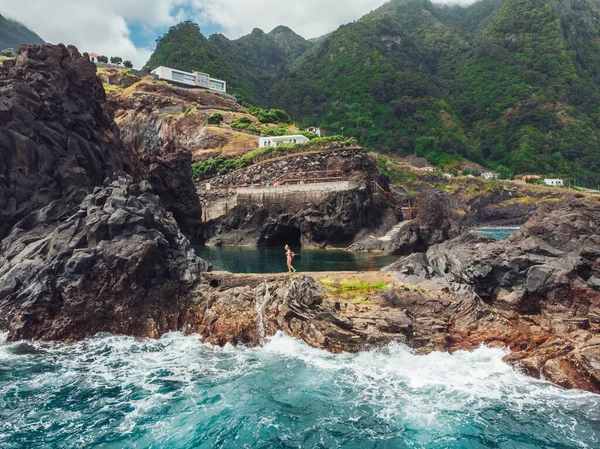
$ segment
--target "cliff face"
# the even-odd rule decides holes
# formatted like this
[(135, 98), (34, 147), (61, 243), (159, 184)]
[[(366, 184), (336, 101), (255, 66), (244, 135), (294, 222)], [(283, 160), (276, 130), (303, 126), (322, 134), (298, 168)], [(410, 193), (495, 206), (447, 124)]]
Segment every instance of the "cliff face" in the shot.
[(0, 69), (0, 239), (6, 236), (12, 226), (29, 214), (59, 198), (76, 197), (80, 202), (84, 195), (115, 171), (124, 170), (137, 174), (134, 159), (122, 151), (114, 151), (121, 146), (118, 130), (106, 108), (104, 88), (96, 78), (94, 64), (80, 55), (74, 47), (47, 45), (26, 46), (14, 61), (5, 62)]
[(106, 108), (105, 95), (93, 64), (73, 47), (46, 45), (24, 47), (15, 62), (6, 63), (0, 73), (0, 120), (0, 204), (1, 208), (0, 261), (0, 328), (9, 330), (9, 338), (74, 339), (104, 330), (135, 335), (156, 335), (181, 326), (180, 314), (189, 308), (188, 292), (210, 266), (190, 252), (189, 242), (169, 219), (149, 181), (134, 182), (144, 171), (136, 156), (124, 148), (115, 125)]
[[(350, 245), (358, 235), (381, 229), (385, 231), (397, 223), (400, 216), (391, 200), (375, 188), (373, 183), (378, 182), (382, 189), (387, 187), (387, 179), (381, 177), (373, 160), (361, 148), (332, 148), (304, 153), (295, 153), (282, 156), (285, 152), (272, 152), (267, 159), (246, 168), (204, 180), (198, 187), (207, 211), (221, 210), (225, 201), (231, 208), (223, 211), (221, 216), (207, 221), (203, 230), (206, 240), (213, 244), (278, 245), (285, 244), (344, 247)], [(272, 185), (283, 175), (292, 179), (308, 177), (317, 172), (321, 173), (329, 171), (344, 179), (337, 190), (327, 190), (325, 185), (321, 186), (322, 191), (302, 191), (304, 187), (310, 187), (310, 183), (280, 187)], [(267, 184), (271, 187), (246, 193), (238, 188), (254, 186), (264, 188)], [(206, 184), (210, 184), (210, 190), (205, 190)]]
[(201, 239), (202, 209), (192, 178), (191, 160), (220, 153), (226, 146), (235, 153), (236, 149), (242, 154), (257, 147), (258, 137), (242, 134), (233, 138), (223, 128), (205, 128), (206, 118), (217, 111), (230, 120), (244, 113), (234, 100), (196, 89), (186, 89), (160, 82), (123, 75), (118, 70), (104, 71), (99, 75), (110, 83), (108, 93), (126, 150), (138, 156), (145, 174), (159, 196), (166, 210), (172, 213), (185, 235), (194, 240)]

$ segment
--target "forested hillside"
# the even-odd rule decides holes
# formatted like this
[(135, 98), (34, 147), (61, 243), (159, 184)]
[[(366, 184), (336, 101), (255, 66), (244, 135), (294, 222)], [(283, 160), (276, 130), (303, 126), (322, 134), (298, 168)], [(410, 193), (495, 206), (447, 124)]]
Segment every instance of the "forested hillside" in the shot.
[(416, 153), (441, 166), (464, 158), (486, 165), (507, 175), (528, 172), (577, 178), (589, 186), (600, 184), (600, 0), (482, 0), (467, 8), (436, 5), (427, 0), (393, 0), (374, 12), (310, 44), (286, 28), (279, 38), (257, 31), (236, 41), (230, 41), (219, 35), (206, 39), (197, 31), (193, 42), (185, 43), (174, 31), (161, 40), (149, 66), (163, 64), (192, 69), (214, 64), (213, 74), (231, 81), (232, 89), (246, 100), (260, 105), (284, 109), (301, 125), (319, 125), (330, 134), (341, 132), (357, 137), (362, 144), (377, 151), (402, 155)]
[(44, 42), (38, 35), (21, 24), (12, 20), (7, 19), (0, 15), (0, 51), (9, 48), (11, 48), (16, 51), (23, 44), (40, 44)]
[(235, 92), (239, 101), (266, 106), (266, 96), (271, 87), (288, 72), (293, 62), (313, 45), (286, 27), (279, 26), (268, 34), (259, 29), (254, 29), (252, 33), (237, 40), (230, 40), (220, 34), (214, 34), (207, 38), (203, 36), (198, 26), (190, 22), (183, 22), (171, 28), (168, 33), (157, 41), (157, 48), (145, 67), (151, 70), (162, 65), (190, 71), (196, 70), (206, 72), (215, 77), (228, 81), (228, 88)]

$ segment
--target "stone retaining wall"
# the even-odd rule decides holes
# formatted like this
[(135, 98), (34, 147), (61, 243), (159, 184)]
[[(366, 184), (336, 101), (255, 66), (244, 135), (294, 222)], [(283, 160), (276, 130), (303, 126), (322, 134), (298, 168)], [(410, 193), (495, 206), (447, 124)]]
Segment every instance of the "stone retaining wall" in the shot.
[(274, 181), (283, 174), (296, 172), (297, 173), (333, 170), (342, 170), (349, 179), (359, 182), (373, 181), (377, 179), (378, 173), (375, 163), (362, 149), (337, 149), (311, 153), (293, 155), (279, 159), (265, 161), (251, 166), (245, 169), (232, 172), (203, 181), (199, 187), (202, 191), (205, 187), (206, 183), (210, 183), (211, 189), (219, 189), (231, 187), (254, 186), (263, 186)]

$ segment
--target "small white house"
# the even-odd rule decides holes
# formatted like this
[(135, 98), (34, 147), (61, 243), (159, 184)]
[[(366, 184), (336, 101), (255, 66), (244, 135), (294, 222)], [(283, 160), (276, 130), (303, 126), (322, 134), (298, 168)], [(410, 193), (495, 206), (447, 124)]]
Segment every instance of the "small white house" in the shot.
[(444, 178), (449, 179), (455, 178), (454, 177), (454, 175), (449, 173), (444, 173)]
[(564, 182), (563, 179), (550, 179), (546, 178), (548, 179), (544, 179), (544, 183), (549, 186), (555, 187), (558, 186), (564, 186)]
[(286, 136), (277, 136), (263, 137), (259, 138), (259, 148), (270, 147), (276, 147), (280, 144), (289, 144), (304, 143), (309, 142), (308, 138), (302, 135), (290, 135)]
[(436, 171), (436, 167), (430, 166), (427, 166), (418, 168), (420, 171), (432, 172), (434, 172)]
[(312, 126), (308, 128), (305, 131), (318, 135), (320, 138), (321, 134), (321, 131), (319, 127)]
[(498, 179), (499, 177), (499, 175), (495, 173), (491, 172), (486, 172), (481, 174), (482, 177), (487, 180)]
[(100, 55), (96, 53), (89, 53), (88, 55), (91, 62), (95, 63), (93, 64), (98, 64), (99, 62), (98, 57), (99, 59)]
[(225, 93), (226, 91), (226, 81), (211, 78), (210, 75), (205, 73), (196, 71), (192, 72), (187, 72), (162, 66), (160, 66), (150, 72), (160, 79), (182, 84), (210, 89)]

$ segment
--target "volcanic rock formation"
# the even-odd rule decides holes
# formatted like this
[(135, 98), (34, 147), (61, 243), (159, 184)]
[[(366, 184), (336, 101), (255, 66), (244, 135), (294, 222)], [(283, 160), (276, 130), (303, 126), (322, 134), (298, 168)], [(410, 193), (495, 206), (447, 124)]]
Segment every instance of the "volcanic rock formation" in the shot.
[(135, 160), (122, 151), (115, 151), (120, 145), (119, 132), (106, 108), (104, 89), (96, 77), (96, 66), (79, 54), (76, 48), (59, 45), (33, 45), (23, 47), (15, 61), (6, 61), (0, 69), (0, 239), (6, 236), (13, 225), (31, 213), (55, 200), (76, 195), (81, 200), (86, 193), (116, 171), (124, 170), (137, 175)]
[(600, 341), (598, 337), (600, 326), (600, 206), (592, 202), (575, 201), (561, 204), (548, 203), (541, 205), (521, 230), (504, 242), (495, 242), (490, 239), (469, 234), (430, 248), (426, 254), (415, 254), (400, 260), (388, 269), (402, 272), (407, 279), (433, 279), (446, 284), (450, 290), (472, 297), (478, 305), (487, 304), (487, 310), (481, 314), (475, 326), (463, 329), (456, 338), (458, 346), (465, 343), (502, 342), (515, 350), (508, 358), (534, 375), (543, 375), (559, 384), (569, 387), (578, 387), (600, 392)]
[[(133, 183), (143, 172), (135, 155), (126, 151), (119, 138), (118, 130), (106, 108), (104, 89), (95, 75), (96, 67), (73, 47), (45, 45), (23, 47), (15, 62), (6, 62), (0, 72), (0, 117), (2, 124), (0, 133), (0, 328), (9, 330), (9, 338), (71, 339), (85, 337), (101, 330), (138, 335), (156, 335), (181, 327), (181, 314), (188, 310), (186, 293), (210, 266), (190, 252), (188, 241), (171, 222), (149, 182)], [(165, 176), (160, 180), (167, 186), (161, 191), (169, 193), (170, 179)], [(151, 175), (161, 176), (158, 167)]]

